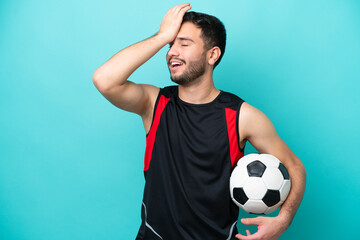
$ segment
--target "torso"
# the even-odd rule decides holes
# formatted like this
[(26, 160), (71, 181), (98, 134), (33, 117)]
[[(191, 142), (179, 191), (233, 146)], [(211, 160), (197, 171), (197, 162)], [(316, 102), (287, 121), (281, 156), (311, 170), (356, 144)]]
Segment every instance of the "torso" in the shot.
[(236, 162), (243, 154), (243, 149), (239, 149), (237, 127), (239, 109), (243, 101), (235, 95), (221, 91), (214, 100), (205, 104), (192, 104), (181, 100), (178, 96), (178, 88), (174, 86), (161, 89), (155, 104), (153, 118), (147, 140), (144, 172), (146, 180), (142, 212), (143, 221), (137, 239), (160, 239), (158, 235), (165, 239), (225, 239), (236, 232), (236, 223), (238, 215), (238, 207), (230, 200), (229, 185), (230, 174)]

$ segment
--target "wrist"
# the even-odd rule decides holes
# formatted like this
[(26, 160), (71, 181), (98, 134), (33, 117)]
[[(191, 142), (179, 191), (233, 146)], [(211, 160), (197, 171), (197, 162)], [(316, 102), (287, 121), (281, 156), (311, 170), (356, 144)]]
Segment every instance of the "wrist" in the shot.
[(154, 36), (156, 39), (157, 40), (161, 42), (165, 45), (171, 42), (174, 39), (170, 39), (168, 34), (158, 31), (160, 32), (157, 32)]

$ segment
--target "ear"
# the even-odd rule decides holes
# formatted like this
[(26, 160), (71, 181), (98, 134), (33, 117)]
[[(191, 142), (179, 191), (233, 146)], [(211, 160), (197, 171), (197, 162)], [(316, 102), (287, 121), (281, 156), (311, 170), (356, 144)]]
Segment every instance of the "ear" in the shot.
[(214, 47), (209, 50), (208, 51), (208, 64), (214, 66), (215, 62), (218, 60), (221, 55), (221, 51), (219, 47), (216, 46)]

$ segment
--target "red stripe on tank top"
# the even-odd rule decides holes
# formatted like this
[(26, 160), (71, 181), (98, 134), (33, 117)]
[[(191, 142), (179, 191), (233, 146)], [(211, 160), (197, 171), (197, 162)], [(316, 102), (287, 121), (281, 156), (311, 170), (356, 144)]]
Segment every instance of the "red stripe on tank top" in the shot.
[(244, 157), (244, 152), (240, 152), (237, 134), (237, 129), (236, 125), (237, 123), (236, 119), (237, 115), (237, 111), (229, 108), (225, 108), (226, 119), (227, 125), (228, 134), (229, 142), (231, 164), (232, 168), (243, 155)]
[(159, 125), (161, 115), (166, 105), (170, 99), (171, 98), (166, 98), (165, 96), (161, 95), (155, 111), (155, 114), (152, 125), (146, 138), (145, 161), (144, 167), (144, 171), (147, 171), (149, 167), (152, 155), (157, 129)]

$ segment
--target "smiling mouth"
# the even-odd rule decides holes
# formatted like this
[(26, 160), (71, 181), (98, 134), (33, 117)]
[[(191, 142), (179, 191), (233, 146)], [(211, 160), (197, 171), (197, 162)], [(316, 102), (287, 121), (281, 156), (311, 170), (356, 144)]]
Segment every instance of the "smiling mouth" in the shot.
[(170, 69), (172, 70), (176, 70), (180, 68), (183, 64), (174, 63), (176, 64), (173, 63), (171, 64), (170, 65)]
[(170, 70), (176, 70), (185, 64), (186, 63), (182, 60), (176, 59), (172, 59), (170, 60), (168, 65), (169, 65)]

